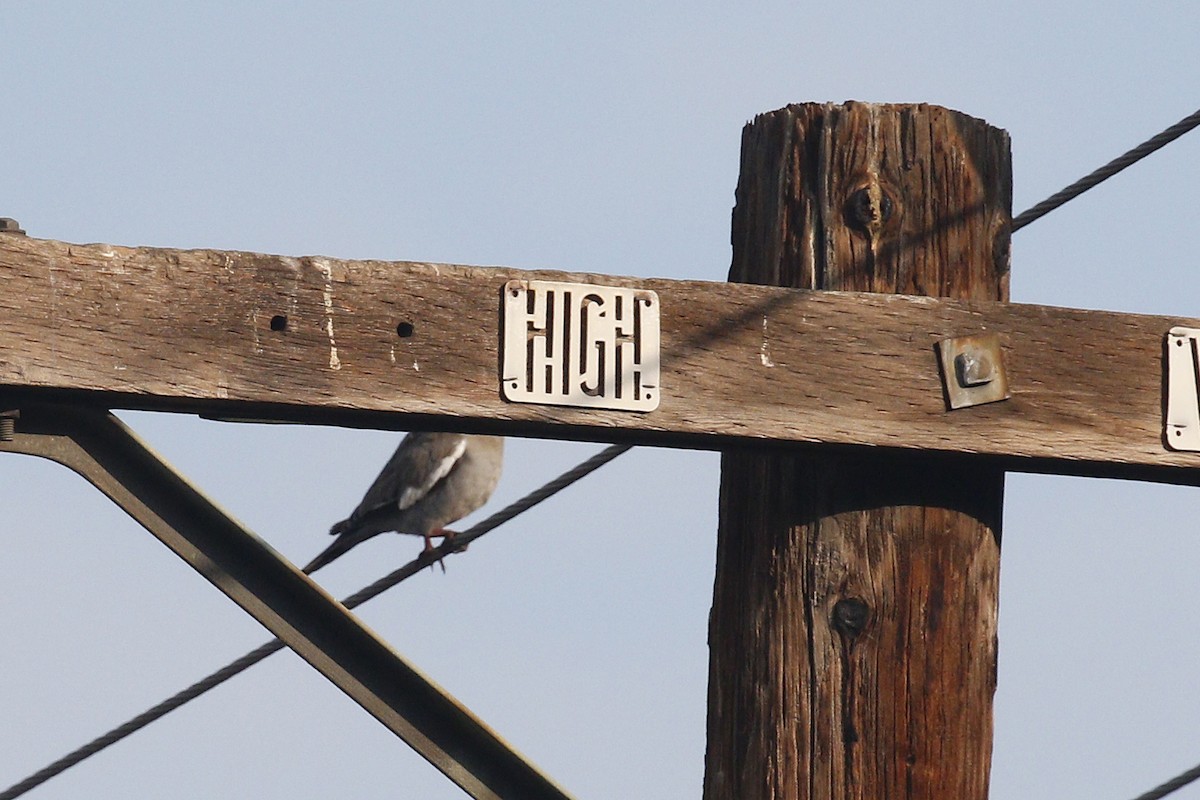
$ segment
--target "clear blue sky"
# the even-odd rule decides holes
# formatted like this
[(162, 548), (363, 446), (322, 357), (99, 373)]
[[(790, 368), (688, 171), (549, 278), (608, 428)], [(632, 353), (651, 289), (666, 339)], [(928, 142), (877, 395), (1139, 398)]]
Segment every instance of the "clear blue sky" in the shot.
[[(16, 217), (33, 236), (66, 240), (415, 260), (723, 280), (741, 125), (756, 114), (796, 101), (931, 102), (982, 117), (1012, 134), (1018, 212), (1198, 107), (1200, 5), (1162, 2), (865, 3), (638, 3), (572, 4), (231, 2), (30, 2), (0, 1), (1, 142), (0, 215)], [(367, 622), (580, 798), (697, 798), (701, 789), (707, 658), (705, 638), (714, 560), (717, 458), (709, 453), (640, 449), (487, 538), (440, 573), (423, 574), (361, 610)], [(1127, 799), (1200, 760), (1200, 625), (1197, 621), (1200, 494), (1195, 489), (1012, 475), (1006, 503), (993, 799)], [(5, 558), (0, 561), (2, 647), (0, 789), (265, 640), (261, 628), (134, 523), (63, 469), (14, 456), (0, 458)], [(33, 792), (30, 798), (120, 797), (460, 797), (459, 791), (295, 656), (284, 653)], [(1200, 317), (1193, 236), (1200, 179), (1200, 134), (1193, 134), (1015, 236), (1013, 300)], [(395, 433), (222, 425), (186, 417), (131, 414), (124, 417), (208, 492), (291, 559), (304, 562), (324, 545), (327, 526), (350, 510), (397, 441)], [(516, 440), (492, 510), (595, 451), (594, 445)], [(347, 594), (415, 554), (419, 540), (381, 536), (320, 576), (336, 594)]]

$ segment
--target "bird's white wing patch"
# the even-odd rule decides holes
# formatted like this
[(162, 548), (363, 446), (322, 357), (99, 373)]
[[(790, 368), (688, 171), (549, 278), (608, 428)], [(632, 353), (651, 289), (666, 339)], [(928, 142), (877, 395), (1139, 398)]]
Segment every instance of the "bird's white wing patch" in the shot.
[(466, 438), (462, 437), (448, 455), (439, 462), (435, 466), (419, 485), (409, 486), (404, 487), (397, 502), (398, 508), (404, 510), (410, 507), (427, 495), (432, 488), (450, 472), (466, 450)]

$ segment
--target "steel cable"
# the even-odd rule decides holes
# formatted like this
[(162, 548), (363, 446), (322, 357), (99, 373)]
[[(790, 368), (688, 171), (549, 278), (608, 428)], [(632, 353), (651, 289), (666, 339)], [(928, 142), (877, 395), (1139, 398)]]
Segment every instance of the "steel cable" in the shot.
[(1076, 197), (1191, 130), (1200, 124), (1200, 110), (1198, 110), (1124, 154), (1023, 212), (1012, 220), (1011, 230), (1015, 232)]
[(1133, 800), (1159, 800), (1188, 784), (1200, 778), (1200, 765), (1197, 765), (1155, 788), (1139, 796)]

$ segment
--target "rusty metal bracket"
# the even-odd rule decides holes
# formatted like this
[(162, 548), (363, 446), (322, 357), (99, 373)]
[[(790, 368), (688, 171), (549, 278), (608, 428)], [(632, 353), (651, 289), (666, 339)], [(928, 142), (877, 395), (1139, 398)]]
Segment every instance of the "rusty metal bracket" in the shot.
[(60, 463), (85, 478), (473, 798), (496, 800), (524, 798), (566, 800), (566, 794), (449, 694), (418, 672), (338, 602), (264, 542), (213, 503), (153, 451), (111, 413), (78, 407), (23, 407), (9, 439), (0, 441), (0, 451), (39, 456)]

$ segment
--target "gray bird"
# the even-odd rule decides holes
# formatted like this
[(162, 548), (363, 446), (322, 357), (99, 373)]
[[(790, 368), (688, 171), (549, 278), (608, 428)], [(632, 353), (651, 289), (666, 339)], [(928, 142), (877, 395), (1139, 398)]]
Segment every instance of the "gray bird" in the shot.
[(331, 526), (330, 534), (339, 537), (304, 568), (304, 573), (310, 573), (327, 564), (362, 542), (380, 533), (393, 531), (423, 536), (426, 550), (432, 549), (432, 536), (454, 536), (445, 526), (469, 514), (486, 503), (496, 486), (501, 473), (503, 450), (503, 437), (432, 432), (419, 432), (406, 435), (350, 517)]

